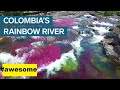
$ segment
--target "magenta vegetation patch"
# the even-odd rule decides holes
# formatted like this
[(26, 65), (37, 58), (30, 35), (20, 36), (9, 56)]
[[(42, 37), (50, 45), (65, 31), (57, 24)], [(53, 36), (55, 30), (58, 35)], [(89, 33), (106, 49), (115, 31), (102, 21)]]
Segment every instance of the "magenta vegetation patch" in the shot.
[(79, 21), (76, 19), (67, 18), (63, 18), (61, 21), (61, 19), (57, 21), (54, 22), (54, 25), (57, 26), (64, 26), (71, 27), (77, 25), (75, 23)]
[[(24, 36), (0, 37), (0, 62), (1, 64), (8, 63), (15, 63), (36, 64), (38, 65), (38, 69), (37, 73), (38, 73), (37, 77), (25, 77), (23, 78), (38, 79), (97, 79), (120, 78), (120, 70), (113, 65), (111, 64), (112, 58), (108, 58), (106, 53), (105, 53), (108, 49), (104, 48), (103, 44), (100, 44), (105, 41), (106, 33), (113, 33), (109, 30), (113, 27), (112, 23), (100, 21), (98, 18), (89, 14), (86, 14), (81, 17), (74, 18), (66, 17), (54, 20), (54, 25), (57, 26), (64, 26), (68, 27), (68, 32), (67, 36), (28, 36), (30, 37)], [(9, 79), (14, 78), (19, 79), (24, 77), (3, 77), (0, 71), (0, 78), (3, 79)], [(97, 26), (99, 23), (99, 27)]]
[(55, 60), (60, 59), (61, 55), (60, 51), (61, 53), (60, 48), (56, 47), (58, 46), (52, 45), (48, 45), (50, 46), (40, 47), (36, 48), (38, 49), (34, 49), (34, 51), (29, 55), (28, 60), (27, 59), (25, 63), (32, 64), (37, 64), (39, 68), (40, 67), (43, 65), (48, 65), (52, 62), (55, 62)]

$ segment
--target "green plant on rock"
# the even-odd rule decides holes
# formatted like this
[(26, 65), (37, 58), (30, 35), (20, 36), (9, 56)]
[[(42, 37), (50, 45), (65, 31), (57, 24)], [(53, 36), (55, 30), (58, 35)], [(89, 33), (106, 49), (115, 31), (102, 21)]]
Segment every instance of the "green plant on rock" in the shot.
[(108, 61), (106, 57), (105, 57), (100, 60), (103, 62), (107, 62)]
[(66, 64), (62, 65), (61, 70), (65, 71), (63, 72), (68, 72), (77, 71), (78, 67), (78, 63), (77, 60), (73, 60), (73, 58), (69, 57), (68, 58), (66, 61)]

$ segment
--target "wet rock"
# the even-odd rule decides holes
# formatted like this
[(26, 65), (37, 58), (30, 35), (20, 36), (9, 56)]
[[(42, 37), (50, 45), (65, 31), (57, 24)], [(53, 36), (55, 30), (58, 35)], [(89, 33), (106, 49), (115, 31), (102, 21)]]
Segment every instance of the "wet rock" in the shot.
[(111, 62), (110, 63), (115, 67), (119, 69), (120, 69), (120, 58), (117, 58), (113, 56), (109, 57), (111, 58)]
[(85, 14), (87, 12), (85, 11), (57, 11), (51, 14), (55, 20), (56, 19), (63, 17), (61, 16), (66, 16), (72, 18), (80, 17), (81, 16)]
[(110, 32), (105, 34), (105, 39), (101, 42), (103, 46), (103, 51), (106, 55), (111, 61), (110, 62), (116, 67), (120, 67), (120, 45), (119, 41), (120, 43), (120, 39), (118, 35), (119, 34), (117, 34), (114, 32)]
[(120, 67), (120, 49), (117, 47), (111, 46), (113, 45), (104, 44), (103, 46), (104, 50), (103, 48), (105, 55), (106, 53), (106, 56), (110, 59), (110, 63), (116, 67), (116, 68), (119, 67)]
[(110, 39), (104, 39), (102, 42), (106, 45), (112, 45), (113, 47), (118, 45), (118, 43), (117, 39), (113, 38), (108, 38)]
[(61, 36), (63, 37), (60, 36), (56, 37), (56, 41), (60, 41), (67, 40), (70, 42), (77, 40), (76, 39), (76, 37), (78, 37), (80, 33), (80, 32), (76, 30), (77, 31), (73, 30), (71, 30), (69, 31), (67, 36)]
[(117, 34), (114, 32), (109, 32), (104, 34), (106, 39), (113, 38), (118, 39), (119, 38), (118, 34)]
[(47, 45), (56, 41), (56, 37), (54, 36), (46, 36), (46, 40), (43, 42)]
[(109, 29), (109, 31), (113, 31), (113, 29)]
[(117, 35), (118, 34), (119, 39), (120, 37), (120, 27), (118, 26), (113, 28), (113, 33), (114, 31)]
[(104, 50), (106, 51), (106, 55), (111, 55), (116, 57), (120, 56), (114, 51), (114, 47), (113, 46), (108, 44), (104, 44), (103, 47), (104, 45)]
[(72, 45), (68, 42), (66, 41), (62, 41), (64, 42), (58, 42), (54, 43), (55, 45), (61, 49), (61, 54), (66, 53), (73, 49)]

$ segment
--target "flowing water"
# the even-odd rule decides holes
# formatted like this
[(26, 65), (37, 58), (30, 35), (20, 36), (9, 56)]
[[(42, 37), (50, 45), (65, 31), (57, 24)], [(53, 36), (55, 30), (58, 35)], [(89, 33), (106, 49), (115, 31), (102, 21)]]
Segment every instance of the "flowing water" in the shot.
[[(74, 18), (65, 17), (54, 21), (54, 25), (57, 26), (67, 26), (68, 28), (68, 36), (62, 37), (63, 36), (57, 37), (47, 37), (49, 38), (43, 37), (23, 37), (25, 38), (17, 37), (11, 37), (14, 42), (14, 43), (9, 42), (5, 43), (0, 42), (0, 50), (2, 50), (0, 54), (0, 55), (4, 55), (3, 54), (2, 52), (6, 52), (10, 54), (8, 55), (13, 55), (12, 58), (16, 57), (20, 59), (19, 60), (18, 62), (22, 61), (21, 63), (36, 63), (40, 66), (37, 78), (54, 78), (52, 79), (58, 78), (67, 79), (65, 78), (72, 79), (70, 78), (77, 79), (103, 79), (116, 78), (120, 78), (120, 70), (118, 70), (109, 63), (110, 61), (104, 54), (102, 45), (98, 43), (103, 39), (104, 39), (103, 35), (100, 35), (92, 31), (94, 29), (87, 28), (85, 24), (86, 22), (87, 21), (93, 22), (95, 20), (86, 18), (81, 21), (81, 19), (84, 17)], [(31, 52), (31, 51), (35, 52), (24, 62), (26, 56), (27, 57)], [(4, 58), (0, 58), (0, 62), (3, 63), (4, 62)], [(8, 62), (13, 63), (15, 63), (13, 59)], [(14, 52), (15, 48), (18, 52), (16, 53)], [(99, 29), (99, 33), (103, 33), (102, 29), (101, 32)], [(20, 57), (23, 57), (24, 59), (23, 61)], [(79, 35), (77, 31), (81, 32)], [(54, 62), (51, 65), (50, 62)], [(41, 47), (43, 48), (38, 48)]]
[[(77, 48), (81, 50), (80, 55), (77, 59), (78, 59), (79, 63), (79, 68), (76, 73), (77, 73), (77, 77), (73, 74), (72, 78), (82, 78), (80, 79), (89, 78), (94, 78), (98, 79), (103, 78), (103, 79), (112, 78), (119, 78), (119, 74), (116, 72), (119, 72), (119, 69), (118, 71), (110, 64), (110, 60), (105, 56), (103, 52), (103, 48), (101, 44), (98, 43), (103, 39), (105, 38), (101, 35), (97, 35), (96, 33), (92, 32), (92, 30), (91, 29), (84, 26), (84, 29), (78, 28), (76, 24), (76, 28), (75, 27), (74, 25), (75, 30), (76, 29), (82, 31), (82, 32), (78, 37), (77, 39), (80, 39), (80, 47), (82, 48)], [(106, 30), (106, 31), (101, 29), (101, 32), (99, 29), (99, 33), (105, 34), (103, 33), (108, 32), (110, 32)], [(83, 22), (79, 21), (77, 24), (80, 25), (84, 23), (84, 20), (81, 21)], [(90, 33), (85, 33), (88, 31)]]

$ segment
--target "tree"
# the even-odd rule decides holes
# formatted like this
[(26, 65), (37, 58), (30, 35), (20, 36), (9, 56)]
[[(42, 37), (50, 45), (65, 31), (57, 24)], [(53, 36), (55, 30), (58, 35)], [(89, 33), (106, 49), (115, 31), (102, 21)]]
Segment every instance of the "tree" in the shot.
[(3, 16), (7, 15), (6, 16), (8, 15), (11, 16), (15, 16), (15, 15), (19, 16), (28, 14), (28, 11), (0, 11), (0, 15)]

